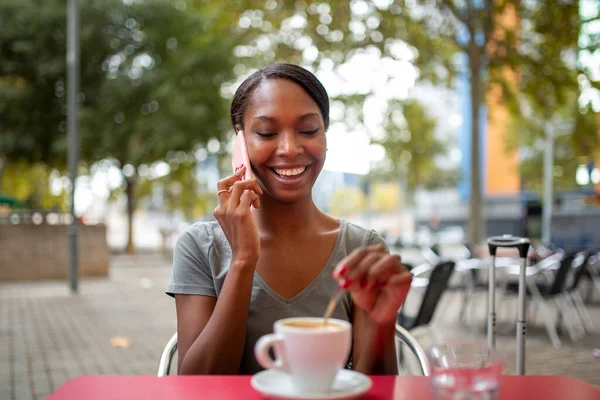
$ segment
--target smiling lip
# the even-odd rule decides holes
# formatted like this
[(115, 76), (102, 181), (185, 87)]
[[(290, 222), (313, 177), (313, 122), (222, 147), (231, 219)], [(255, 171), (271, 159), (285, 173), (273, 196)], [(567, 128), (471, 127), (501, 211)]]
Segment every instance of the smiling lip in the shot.
[(287, 166), (285, 167), (270, 167), (271, 172), (280, 180), (288, 182), (295, 181), (303, 176), (312, 164), (310, 165)]

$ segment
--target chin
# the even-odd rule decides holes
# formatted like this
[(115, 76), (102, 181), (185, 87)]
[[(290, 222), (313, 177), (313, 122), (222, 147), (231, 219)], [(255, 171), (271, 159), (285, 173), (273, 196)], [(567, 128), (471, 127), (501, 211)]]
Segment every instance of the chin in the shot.
[(294, 204), (302, 201), (308, 199), (312, 198), (312, 193), (310, 190), (308, 193), (304, 192), (300, 193), (296, 192), (284, 192), (280, 191), (278, 192), (271, 193), (271, 197), (275, 200), (281, 203), (288, 204)]

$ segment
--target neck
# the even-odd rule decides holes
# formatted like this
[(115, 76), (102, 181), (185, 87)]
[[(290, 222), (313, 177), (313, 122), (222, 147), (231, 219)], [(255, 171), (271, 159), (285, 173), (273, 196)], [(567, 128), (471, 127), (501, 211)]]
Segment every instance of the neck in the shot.
[(296, 235), (300, 232), (315, 226), (315, 221), (320, 214), (312, 199), (310, 194), (303, 199), (296, 203), (281, 203), (268, 196), (261, 196), (261, 205), (259, 209), (253, 209), (253, 213), (259, 232), (267, 235), (280, 237), (289, 234)]

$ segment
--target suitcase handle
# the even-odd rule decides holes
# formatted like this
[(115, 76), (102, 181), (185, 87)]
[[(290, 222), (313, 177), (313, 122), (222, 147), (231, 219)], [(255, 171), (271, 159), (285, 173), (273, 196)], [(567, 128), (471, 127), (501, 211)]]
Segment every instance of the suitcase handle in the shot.
[(496, 251), (498, 247), (505, 248), (517, 248), (519, 252), (520, 258), (526, 258), (529, 249), (530, 243), (529, 239), (510, 235), (503, 235), (501, 236), (489, 237), (488, 242), (489, 251), (492, 256), (496, 256)]

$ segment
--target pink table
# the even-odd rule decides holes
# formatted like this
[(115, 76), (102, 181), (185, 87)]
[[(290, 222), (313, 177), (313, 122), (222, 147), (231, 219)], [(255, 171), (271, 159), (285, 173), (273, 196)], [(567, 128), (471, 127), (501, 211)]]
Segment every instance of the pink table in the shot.
[[(70, 380), (49, 396), (46, 400), (101, 400), (118, 399), (163, 400), (167, 399), (182, 400), (196, 400), (200, 399), (221, 400), (237, 399), (256, 400), (264, 398), (250, 386), (250, 376), (176, 376), (159, 378), (154, 376), (86, 376)], [(505, 376), (501, 392), (500, 400), (518, 399), (563, 400), (567, 399), (588, 400), (600, 400), (600, 389), (576, 379), (562, 376)], [(373, 388), (364, 396), (364, 400), (417, 400), (430, 399), (432, 394), (427, 377), (391, 376), (372, 376)]]

